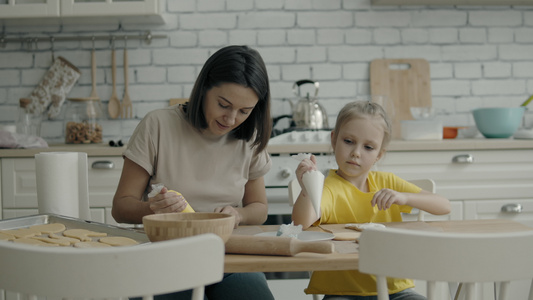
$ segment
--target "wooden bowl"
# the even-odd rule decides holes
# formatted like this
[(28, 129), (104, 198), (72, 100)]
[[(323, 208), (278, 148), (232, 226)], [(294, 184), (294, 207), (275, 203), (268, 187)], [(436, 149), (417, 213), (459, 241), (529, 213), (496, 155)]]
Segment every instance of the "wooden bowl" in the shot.
[(193, 236), (206, 233), (213, 233), (219, 236), (226, 242), (229, 237), (232, 233), (234, 227), (235, 219), (233, 215), (221, 213), (211, 213), (198, 212), (194, 213), (174, 213), (147, 215), (143, 217), (143, 223), (145, 232), (151, 242), (154, 242)]

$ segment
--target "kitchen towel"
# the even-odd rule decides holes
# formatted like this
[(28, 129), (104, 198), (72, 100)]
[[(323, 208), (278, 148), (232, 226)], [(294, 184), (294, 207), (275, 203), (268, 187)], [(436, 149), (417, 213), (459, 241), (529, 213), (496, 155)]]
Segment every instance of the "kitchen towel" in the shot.
[(42, 152), (35, 155), (37, 192), (39, 213), (44, 214), (48, 213), (90, 220), (88, 185), (88, 171), (87, 154), (79, 152)]

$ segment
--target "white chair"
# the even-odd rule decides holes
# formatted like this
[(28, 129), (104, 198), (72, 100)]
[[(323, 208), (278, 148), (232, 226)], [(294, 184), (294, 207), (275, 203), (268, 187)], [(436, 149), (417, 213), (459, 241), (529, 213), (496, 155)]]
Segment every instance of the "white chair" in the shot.
[[(466, 299), (471, 300), (476, 299), (476, 283), (489, 282), (500, 282), (500, 287), (498, 300), (506, 300), (510, 280), (533, 279), (533, 231), (527, 231), (507, 233), (465, 234), (420, 231), (392, 228), (385, 229), (370, 229), (363, 231), (359, 241), (359, 271), (365, 273), (376, 275), (377, 279), (378, 299), (383, 300), (389, 299), (386, 277), (419, 279), (428, 281), (428, 300), (437, 299), (435, 286), (437, 282), (462, 282), (466, 289)], [(533, 300), (533, 291), (530, 291), (529, 299)]]
[[(289, 206), (293, 206), (296, 201), (301, 190), (300, 186), (297, 179), (294, 179), (289, 182), (288, 188), (289, 198)], [(436, 192), (436, 186), (435, 182), (431, 179), (419, 179), (415, 180), (408, 181), (416, 185), (426, 191), (434, 193)], [(424, 211), (419, 210), (418, 217), (418, 221), (424, 221)]]
[(214, 234), (205, 234), (192, 237), (126, 247), (96, 248), (44, 247), (6, 242), (0, 242), (0, 289), (28, 295), (35, 300), (39, 296), (77, 299), (86, 298), (97, 299), (121, 297), (143, 297), (150, 300), (155, 295), (193, 289), (192, 300), (204, 300), (204, 286), (221, 281), (223, 275), (224, 259), (224, 244), (221, 238)]
[[(436, 185), (433, 179), (417, 179), (415, 180), (410, 180), (408, 181), (416, 185), (421, 188), (421, 189), (432, 193), (436, 193)], [(418, 221), (423, 221), (424, 219), (424, 215), (425, 211), (419, 210), (418, 215)]]

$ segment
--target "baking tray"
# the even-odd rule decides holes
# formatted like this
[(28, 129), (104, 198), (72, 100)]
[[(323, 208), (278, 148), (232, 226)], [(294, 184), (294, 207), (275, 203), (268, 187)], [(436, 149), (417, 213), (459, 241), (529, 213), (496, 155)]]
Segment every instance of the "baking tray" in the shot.
[[(151, 243), (145, 233), (134, 229), (120, 227), (97, 222), (90, 221), (54, 214), (40, 214), (38, 215), (34, 215), (2, 220), (0, 220), (0, 230), (7, 230), (25, 228), (35, 225), (41, 225), (55, 223), (61, 223), (65, 225), (67, 229), (85, 229), (98, 232), (103, 232), (108, 234), (108, 236), (114, 236), (127, 237), (135, 240), (140, 244)], [(92, 239), (96, 242), (99, 237), (96, 237)]]

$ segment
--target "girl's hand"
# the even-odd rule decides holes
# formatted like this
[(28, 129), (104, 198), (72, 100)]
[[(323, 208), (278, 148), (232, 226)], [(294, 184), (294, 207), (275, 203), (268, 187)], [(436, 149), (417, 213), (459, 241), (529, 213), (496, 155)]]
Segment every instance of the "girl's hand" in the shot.
[(239, 213), (234, 207), (230, 206), (225, 206), (223, 207), (219, 207), (215, 208), (214, 212), (219, 213), (224, 213), (232, 215), (236, 216), (235, 217), (235, 223), (234, 228), (237, 228), (241, 221), (241, 217)]
[(317, 170), (316, 161), (316, 157), (313, 155), (311, 155), (310, 159), (303, 159), (299, 164), (297, 168), (295, 173), (299, 183), (302, 188), (302, 190), (306, 195), (307, 193), (304, 187), (302, 180), (303, 174), (309, 171), (316, 170)]
[(407, 195), (393, 190), (385, 188), (380, 190), (374, 194), (371, 204), (372, 206), (377, 205), (379, 210), (385, 210), (391, 207), (392, 204), (403, 205), (407, 204)]
[(187, 206), (187, 202), (183, 196), (173, 192), (168, 192), (168, 188), (164, 187), (159, 194), (151, 198), (149, 198), (150, 208), (155, 214), (167, 213), (176, 212), (182, 212)]

